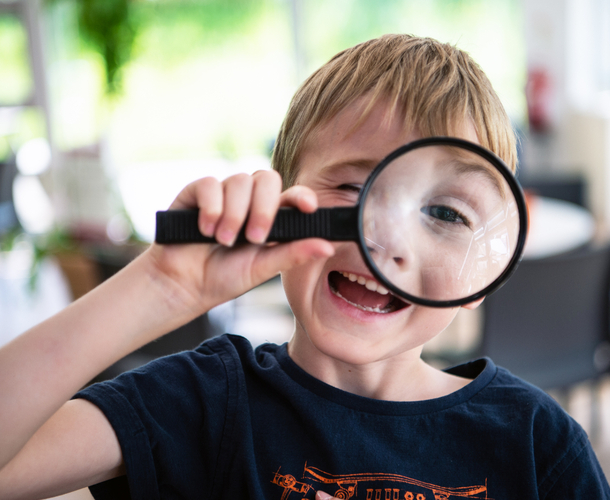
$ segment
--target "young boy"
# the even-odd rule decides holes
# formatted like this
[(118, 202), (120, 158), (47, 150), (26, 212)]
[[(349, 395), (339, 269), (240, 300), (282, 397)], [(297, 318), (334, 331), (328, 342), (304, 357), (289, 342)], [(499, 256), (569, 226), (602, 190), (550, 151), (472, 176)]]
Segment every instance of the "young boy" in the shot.
[[(200, 208), (199, 230), (218, 239), (218, 245), (152, 246), (123, 271), (57, 315), (18, 338), (0, 352), (0, 498), (40, 498), (98, 483), (92, 490), (97, 499), (221, 498), (304, 499), (336, 497), (369, 499), (546, 498), (610, 498), (610, 490), (583, 430), (545, 394), (484, 359), (441, 372), (420, 360), (421, 347), (450, 324), (458, 309), (436, 309), (400, 302), (366, 290), (376, 284), (353, 243), (334, 243), (313, 239), (277, 245), (262, 245), (279, 206), (293, 206), (310, 213), (320, 206), (352, 205), (369, 172), (390, 150), (416, 139), (439, 134), (461, 137), (491, 149), (515, 169), (515, 141), (509, 121), (488, 80), (469, 56), (455, 48), (432, 40), (394, 34), (367, 42), (337, 55), (304, 83), (294, 98), (277, 141), (272, 164), (277, 171), (234, 176), (221, 183), (209, 177), (187, 185), (170, 208)], [(100, 371), (133, 350), (214, 307), (275, 276), (279, 271), (296, 320), (293, 337), (285, 346), (263, 345), (254, 352), (246, 339), (232, 336), (215, 337), (195, 350), (164, 358), (109, 382), (92, 386), (65, 402)], [(235, 236), (247, 217), (248, 245), (233, 246)], [(368, 287), (343, 279), (343, 272), (363, 277)], [(369, 306), (372, 301), (385, 302), (376, 312)]]

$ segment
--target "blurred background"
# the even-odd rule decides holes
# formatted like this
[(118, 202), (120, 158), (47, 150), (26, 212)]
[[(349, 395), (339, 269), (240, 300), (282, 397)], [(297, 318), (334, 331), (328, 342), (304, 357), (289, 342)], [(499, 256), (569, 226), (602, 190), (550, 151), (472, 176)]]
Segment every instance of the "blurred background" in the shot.
[[(505, 106), (520, 140), (519, 178), (526, 191), (531, 224), (524, 261), (514, 280), (495, 295), (510, 318), (499, 317), (493, 301), (473, 314), (459, 314), (455, 323), (425, 350), (430, 362), (446, 365), (476, 355), (491, 355), (496, 361), (553, 393), (587, 428), (605, 457), (610, 431), (602, 423), (610, 418), (607, 373), (610, 364), (607, 236), (610, 228), (610, 0), (334, 0), (0, 0), (0, 345), (69, 304), (128, 263), (154, 239), (154, 211), (165, 209), (185, 183), (207, 174), (222, 178), (234, 173), (269, 168), (270, 151), (292, 94), (306, 77), (338, 51), (381, 34), (396, 32), (433, 37), (468, 51), (487, 73)], [(226, 330), (248, 336), (255, 345), (264, 341), (284, 342), (291, 335), (293, 320), (278, 280), (274, 280), (200, 318), (109, 370), (102, 379), (157, 356), (195, 346), (203, 339)], [(522, 339), (505, 332), (508, 328), (522, 333)]]
[[(434, 37), (469, 51), (491, 78), (523, 140), (524, 147), (531, 142), (526, 92), (530, 52), (537, 57), (532, 70), (546, 82), (535, 97), (542, 102), (536, 129), (541, 144), (531, 155), (545, 155), (539, 149), (555, 150), (549, 143), (562, 132), (565, 118), (557, 113), (573, 110), (564, 91), (567, 59), (566, 27), (557, 18), (555, 3), (540, 2), (534, 11), (517, 0), (487, 2), (480, 0), (381, 1), (351, 0), (328, 2), (317, 0), (0, 0), (0, 319), (0, 344), (7, 341), (103, 281), (141, 251), (154, 238), (155, 210), (166, 209), (181, 188), (190, 181), (209, 174), (222, 178), (234, 173), (269, 168), (271, 148), (292, 95), (306, 77), (338, 51), (384, 33), (401, 32)], [(233, 303), (211, 315), (220, 328), (252, 336), (254, 342), (284, 339), (293, 326), (280, 289), (269, 293), (282, 304), (269, 308), (286, 314), (272, 323), (240, 320)], [(522, 164), (534, 170), (585, 168), (579, 161), (554, 162), (546, 158)], [(609, 74), (592, 74), (588, 111), (599, 110), (598, 102)], [(238, 311), (261, 309), (256, 302)], [(538, 53), (527, 48), (530, 37)], [(587, 22), (599, 22), (593, 12)]]

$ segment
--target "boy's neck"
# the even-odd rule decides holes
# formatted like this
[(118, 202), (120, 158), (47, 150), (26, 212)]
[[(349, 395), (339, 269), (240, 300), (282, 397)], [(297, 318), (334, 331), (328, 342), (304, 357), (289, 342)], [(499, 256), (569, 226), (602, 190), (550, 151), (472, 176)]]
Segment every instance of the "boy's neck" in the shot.
[(391, 359), (363, 365), (351, 365), (324, 355), (308, 356), (305, 351), (314, 347), (310, 345), (303, 346), (298, 336), (294, 336), (288, 346), (288, 354), (296, 364), (312, 376), (332, 386), (350, 393), (373, 399), (392, 401), (418, 401), (434, 399), (453, 393), (468, 384), (471, 380), (448, 374), (429, 365), (421, 359), (421, 348), (411, 350)]

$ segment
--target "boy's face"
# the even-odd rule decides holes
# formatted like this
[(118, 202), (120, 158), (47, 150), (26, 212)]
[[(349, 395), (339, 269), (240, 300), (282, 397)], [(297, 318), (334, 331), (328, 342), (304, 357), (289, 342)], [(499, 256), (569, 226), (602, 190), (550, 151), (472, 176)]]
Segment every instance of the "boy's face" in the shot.
[[(419, 357), (423, 344), (446, 328), (457, 313), (457, 309), (429, 308), (392, 299), (391, 294), (379, 294), (374, 291), (376, 282), (365, 264), (355, 242), (335, 243), (336, 252), (334, 256), (297, 267), (283, 273), (282, 278), (287, 297), (296, 319), (295, 333), (288, 349), (292, 358), (306, 370), (315, 364), (338, 361), (355, 365), (363, 365), (384, 360), (397, 360), (406, 357)], [(403, 117), (399, 115), (390, 120), (386, 117), (387, 107), (383, 102), (377, 104), (362, 125), (351, 130), (367, 101), (361, 99), (345, 109), (308, 138), (299, 161), (297, 183), (310, 187), (317, 193), (320, 206), (354, 205), (357, 201), (359, 189), (375, 166), (389, 153), (400, 146), (421, 137), (415, 129), (405, 131)], [(478, 143), (474, 127), (469, 123), (460, 134), (462, 138)], [(362, 286), (343, 275), (351, 275), (366, 280)]]

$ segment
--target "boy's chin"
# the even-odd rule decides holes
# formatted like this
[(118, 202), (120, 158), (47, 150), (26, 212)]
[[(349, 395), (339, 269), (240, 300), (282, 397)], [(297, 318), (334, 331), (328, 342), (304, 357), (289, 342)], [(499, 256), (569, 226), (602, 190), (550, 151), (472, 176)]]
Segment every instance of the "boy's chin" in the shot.
[(320, 331), (307, 333), (316, 350), (337, 360), (354, 365), (364, 365), (400, 356), (408, 356), (410, 351), (418, 358), (424, 345), (445, 330), (457, 314), (458, 308), (452, 309), (427, 308), (410, 305), (394, 313), (384, 314), (367, 313), (356, 309), (350, 320), (344, 315), (327, 316)]

